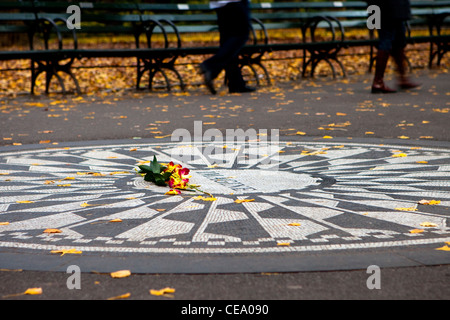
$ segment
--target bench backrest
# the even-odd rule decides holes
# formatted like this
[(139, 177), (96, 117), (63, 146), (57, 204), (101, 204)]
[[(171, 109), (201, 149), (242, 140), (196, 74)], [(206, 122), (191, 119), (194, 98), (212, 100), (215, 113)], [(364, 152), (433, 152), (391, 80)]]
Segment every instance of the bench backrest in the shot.
[[(216, 14), (207, 4), (137, 3), (107, 3), (84, 1), (76, 1), (68, 3), (59, 1), (14, 0), (16, 1), (0, 1), (0, 33), (26, 33), (35, 27), (34, 23), (43, 19), (66, 19), (72, 15), (66, 12), (68, 5), (76, 5), (80, 7), (82, 28), (75, 31), (79, 34), (133, 34), (137, 39), (143, 32), (143, 26), (151, 25), (152, 33), (160, 33), (165, 35), (169, 33), (205, 33), (217, 31)], [(318, 15), (328, 17), (332, 24), (337, 27), (336, 19), (340, 22), (339, 28), (365, 28), (368, 15), (367, 10), (368, 5), (366, 1), (325, 1), (321, 2), (307, 1), (300, 2), (271, 2), (251, 3), (252, 15), (254, 19), (254, 28), (261, 29), (263, 23), (265, 30), (293, 28), (300, 29), (311, 18)], [(450, 0), (445, 0), (412, 1), (412, 11), (414, 18), (411, 22), (412, 25), (422, 25), (427, 24), (429, 15), (448, 13), (450, 16)], [(322, 21), (316, 28), (330, 28), (328, 21)], [(64, 33), (73, 33), (62, 26), (58, 32)]]

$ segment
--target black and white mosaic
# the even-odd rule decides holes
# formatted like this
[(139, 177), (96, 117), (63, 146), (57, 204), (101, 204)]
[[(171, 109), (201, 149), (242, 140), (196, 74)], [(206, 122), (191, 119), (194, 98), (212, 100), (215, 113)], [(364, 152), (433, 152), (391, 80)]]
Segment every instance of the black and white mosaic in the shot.
[[(0, 152), (0, 247), (20, 249), (49, 250), (56, 248), (76, 248), (85, 252), (178, 253), (252, 253), (354, 249), (420, 245), (450, 241), (450, 150), (446, 149), (392, 145), (376, 145), (324, 142), (280, 142), (267, 148), (262, 158), (259, 147), (257, 156), (252, 157), (253, 148), (233, 148), (222, 145), (212, 146), (222, 151), (204, 156), (202, 144), (184, 145), (165, 143), (141, 143)], [(158, 187), (146, 182), (134, 171), (138, 163), (151, 160), (155, 154), (160, 162), (168, 162), (182, 149), (193, 156), (182, 165), (191, 169), (191, 181), (214, 195), (216, 201), (206, 201), (194, 193), (184, 192), (179, 195), (164, 195), (169, 188)], [(420, 205), (419, 200), (440, 200), (438, 205)], [(58, 228), (62, 233), (42, 233), (46, 228)], [(422, 229), (421, 233), (410, 233), (415, 229)], [(248, 202), (240, 202), (235, 200), (253, 200)]]

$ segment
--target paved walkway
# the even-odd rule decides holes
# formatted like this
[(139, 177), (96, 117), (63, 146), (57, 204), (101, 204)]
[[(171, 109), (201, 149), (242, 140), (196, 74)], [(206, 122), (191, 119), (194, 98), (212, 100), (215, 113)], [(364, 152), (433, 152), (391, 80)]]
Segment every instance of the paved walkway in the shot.
[[(370, 95), (370, 75), (341, 80), (309, 80), (270, 87), (248, 95), (208, 95), (202, 90), (186, 93), (129, 93), (103, 95), (31, 97), (25, 96), (2, 100), (0, 154), (0, 223), (0, 268), (42, 271), (66, 271), (69, 265), (78, 265), (82, 271), (108, 272), (129, 268), (133, 273), (202, 274), (208, 273), (293, 272), (364, 270), (372, 264), (383, 268), (418, 267), (450, 264), (450, 255), (441, 249), (450, 239), (450, 189), (449, 74), (437, 71), (424, 71), (414, 74), (423, 84), (421, 89), (389, 95)], [(214, 195), (214, 201), (189, 192), (173, 196), (164, 195), (167, 190), (147, 183), (133, 171), (139, 162), (151, 160), (155, 154), (162, 163), (174, 159), (191, 169), (191, 181)], [(251, 141), (239, 142), (227, 140), (227, 135), (243, 133)], [(82, 253), (60, 255), (50, 251), (76, 249)], [(43, 233), (48, 228), (60, 229), (61, 233)], [(173, 132), (179, 134), (179, 142), (171, 141)], [(443, 298), (450, 296), (442, 289)]]

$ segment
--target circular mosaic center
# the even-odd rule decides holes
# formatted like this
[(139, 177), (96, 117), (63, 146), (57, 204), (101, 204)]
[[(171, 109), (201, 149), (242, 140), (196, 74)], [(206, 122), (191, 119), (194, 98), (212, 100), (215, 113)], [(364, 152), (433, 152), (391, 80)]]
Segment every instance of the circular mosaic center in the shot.
[[(257, 193), (275, 193), (287, 190), (302, 190), (309, 187), (318, 186), (321, 179), (312, 177), (308, 174), (262, 170), (249, 170), (212, 169), (206, 170), (190, 171), (190, 181), (195, 184), (201, 186), (203, 190), (215, 195), (236, 195)], [(140, 178), (135, 178), (134, 185), (138, 188), (142, 188), (165, 194), (169, 189), (166, 187), (160, 187), (155, 185)]]

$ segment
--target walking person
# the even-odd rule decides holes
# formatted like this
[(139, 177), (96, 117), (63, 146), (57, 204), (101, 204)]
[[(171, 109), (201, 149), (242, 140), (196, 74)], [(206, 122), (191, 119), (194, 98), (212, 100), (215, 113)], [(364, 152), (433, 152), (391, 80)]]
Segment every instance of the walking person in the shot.
[(229, 0), (225, 1), (210, 1), (210, 7), (216, 11), (220, 36), (220, 46), (218, 52), (213, 56), (200, 64), (200, 70), (203, 75), (205, 84), (212, 94), (217, 94), (213, 82), (217, 78), (221, 71), (225, 70), (228, 89), (230, 93), (253, 92), (255, 88), (247, 86), (243, 78), (239, 64), (238, 57), (239, 53), (249, 38), (250, 26), (250, 15), (249, 0)]
[(379, 39), (379, 43), (376, 61), (375, 75), (372, 86), (372, 93), (393, 93), (397, 91), (384, 85), (384, 75), (390, 55), (394, 58), (395, 63), (397, 67), (398, 77), (398, 86), (402, 89), (411, 89), (419, 86), (419, 84), (413, 83), (407, 75), (406, 56), (405, 57), (406, 37), (406, 23), (411, 17), (410, 0), (372, 0), (371, 3), (379, 6), (381, 11), (381, 29), (378, 30)]

